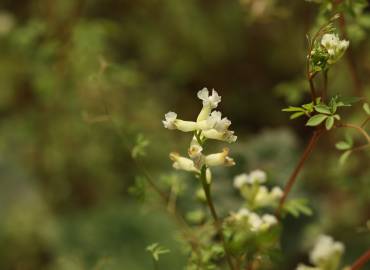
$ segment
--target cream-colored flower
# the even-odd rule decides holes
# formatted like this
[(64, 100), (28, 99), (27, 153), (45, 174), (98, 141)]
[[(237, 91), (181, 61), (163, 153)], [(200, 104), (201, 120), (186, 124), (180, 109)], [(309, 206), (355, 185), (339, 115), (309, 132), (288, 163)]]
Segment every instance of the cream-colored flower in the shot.
[(284, 193), (280, 187), (274, 187), (271, 191), (270, 193), (273, 199), (278, 199), (282, 198)]
[(191, 121), (186, 121), (178, 119), (177, 118), (177, 114), (173, 112), (167, 112), (169, 113), (165, 114), (165, 120), (162, 121), (165, 128), (172, 129), (177, 129), (184, 132), (189, 132), (194, 131), (198, 129), (198, 123)]
[(334, 241), (332, 237), (325, 235), (321, 235), (318, 239), (316, 243), (314, 248), (310, 254), (310, 259), (312, 263), (318, 266), (324, 264), (328, 261), (330, 261), (336, 257), (340, 257), (343, 254), (344, 250), (344, 245), (340, 242), (338, 242)]
[(201, 99), (203, 103), (203, 107), (197, 118), (197, 122), (205, 120), (210, 116), (211, 110), (217, 107), (219, 102), (221, 102), (221, 96), (219, 96), (217, 92), (213, 89), (211, 95), (209, 95), (209, 92), (207, 88), (203, 88), (202, 90), (198, 91), (197, 95), (199, 99)]
[(315, 267), (307, 266), (303, 264), (299, 264), (296, 269), (297, 270), (322, 270), (321, 268)]
[(173, 166), (175, 169), (189, 171), (195, 172), (199, 172), (200, 171), (196, 168), (193, 160), (181, 156), (177, 153), (175, 152), (171, 152), (173, 153), (170, 153), (170, 158), (173, 162), (174, 160)]
[(265, 172), (261, 170), (253, 170), (249, 175), (249, 180), (251, 184), (256, 183), (261, 183), (259, 184), (266, 182), (267, 177)]
[(238, 189), (239, 189), (243, 186), (249, 183), (249, 177), (246, 173), (242, 173), (244, 174), (237, 175), (234, 177), (233, 186)]
[(207, 138), (209, 139), (213, 139), (223, 141), (227, 141), (225, 142), (231, 143), (235, 142), (237, 140), (237, 136), (235, 136), (233, 131), (225, 130), (227, 131), (221, 132), (220, 132), (215, 129), (209, 129), (211, 130), (203, 131), (202, 135)]
[(177, 114), (173, 112), (169, 112), (165, 114), (165, 120), (162, 121), (165, 128), (169, 129), (173, 129), (172, 130), (177, 128), (175, 124), (175, 122), (177, 118)]
[(190, 146), (188, 150), (188, 153), (190, 158), (195, 159), (199, 158), (202, 154), (203, 149), (199, 144), (195, 137), (194, 136), (191, 142)]
[(211, 167), (216, 166), (231, 166), (235, 165), (235, 163), (233, 159), (228, 156), (229, 152), (229, 150), (228, 148), (224, 148), (222, 152), (214, 154), (207, 155), (205, 158), (205, 161), (206, 165)]
[(217, 111), (213, 111), (211, 114), (210, 119), (212, 119), (214, 122), (213, 128), (218, 131), (220, 132), (224, 132), (228, 129), (231, 124), (231, 121), (226, 117), (222, 118), (222, 116), (221, 112)]
[(333, 64), (339, 60), (342, 56), (349, 46), (349, 41), (345, 40), (340, 40), (337, 34), (328, 33), (323, 35), (321, 40), (321, 44), (326, 50), (329, 55), (328, 64)]

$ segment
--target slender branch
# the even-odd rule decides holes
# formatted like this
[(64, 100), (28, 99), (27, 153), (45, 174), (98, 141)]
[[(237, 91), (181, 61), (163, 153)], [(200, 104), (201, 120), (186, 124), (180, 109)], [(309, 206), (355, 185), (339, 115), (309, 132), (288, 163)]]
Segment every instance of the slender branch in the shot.
[(370, 261), (370, 249), (366, 251), (361, 257), (357, 259), (351, 267), (350, 269), (353, 270), (358, 270), (362, 269), (363, 266), (369, 261)]
[(296, 181), (298, 175), (301, 170), (302, 169), (305, 162), (314, 148), (318, 140), (324, 131), (323, 129), (318, 129), (313, 132), (313, 133), (301, 157), (297, 165), (291, 175), (284, 189), (284, 191), (283, 196), (280, 201), (279, 206), (276, 212), (276, 216), (279, 218), (285, 202), (288, 196), (288, 195)]
[(360, 126), (355, 125), (351, 124), (348, 124), (342, 123), (336, 126), (340, 128), (342, 127), (345, 128), (352, 128), (356, 130), (364, 136), (368, 143), (370, 143), (370, 137), (366, 131)]
[(313, 72), (313, 73), (308, 70), (307, 73), (307, 79), (309, 83), (310, 91), (311, 95), (311, 99), (314, 104), (316, 104), (316, 100), (317, 96), (315, 87), (314, 83), (314, 79), (318, 73), (319, 72)]
[(370, 116), (368, 117), (362, 122), (361, 127), (362, 128), (364, 128), (366, 125), (370, 120)]
[(226, 243), (224, 235), (222, 231), (222, 226), (220, 218), (219, 218), (213, 203), (210, 190), (210, 185), (207, 181), (206, 176), (206, 166), (203, 166), (201, 172), (201, 176), (200, 176), (202, 183), (203, 189), (205, 193), (206, 197), (207, 204), (210, 210), (212, 216), (214, 220), (215, 226), (220, 236), (225, 252), (225, 256), (230, 269), (235, 270), (234, 266), (231, 259), (231, 255), (229, 253)]
[(328, 69), (326, 69), (323, 73), (324, 85), (322, 93), (322, 97), (323, 101), (326, 101), (328, 94)]

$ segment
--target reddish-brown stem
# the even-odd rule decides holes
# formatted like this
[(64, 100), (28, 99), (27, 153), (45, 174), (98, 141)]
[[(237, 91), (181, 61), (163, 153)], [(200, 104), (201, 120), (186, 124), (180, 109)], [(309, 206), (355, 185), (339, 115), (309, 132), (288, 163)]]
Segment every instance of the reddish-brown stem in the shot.
[(325, 102), (327, 98), (328, 94), (328, 70), (326, 70), (323, 72), (323, 76), (324, 84), (322, 94), (322, 100)]
[(369, 121), (370, 121), (370, 116), (366, 118), (361, 125), (361, 128), (364, 128)]
[(370, 137), (367, 133), (362, 127), (356, 125), (350, 124), (346, 124), (342, 123), (338, 125), (337, 126), (337, 127), (350, 128), (357, 130), (358, 132), (362, 134), (369, 144), (370, 142)]
[(358, 270), (362, 269), (363, 266), (369, 261), (370, 261), (370, 249), (369, 249), (359, 258), (354, 262), (350, 269), (353, 270)]
[(293, 186), (296, 181), (298, 175), (301, 170), (302, 169), (305, 162), (314, 148), (323, 131), (322, 129), (318, 129), (313, 132), (313, 133), (301, 157), (297, 165), (291, 175), (284, 189), (283, 197), (281, 198), (278, 209), (277, 208), (276, 216), (279, 218), (285, 202), (289, 193), (291, 190)]

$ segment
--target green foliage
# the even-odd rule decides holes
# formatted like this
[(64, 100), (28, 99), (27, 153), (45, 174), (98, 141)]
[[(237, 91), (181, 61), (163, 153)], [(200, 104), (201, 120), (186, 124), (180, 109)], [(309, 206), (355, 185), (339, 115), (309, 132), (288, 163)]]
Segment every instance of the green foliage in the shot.
[(145, 201), (147, 193), (147, 186), (146, 179), (142, 178), (144, 177), (136, 177), (135, 180), (135, 184), (128, 189), (129, 193), (136, 197), (139, 200), (143, 202), (144, 201)]
[(158, 243), (154, 243), (146, 247), (146, 250), (151, 253), (152, 256), (155, 261), (159, 261), (160, 256), (164, 254), (166, 254), (170, 252), (170, 250), (165, 248), (159, 244)]
[(290, 214), (297, 218), (301, 215), (311, 216), (313, 213), (311, 209), (308, 205), (308, 200), (306, 199), (300, 198), (298, 199), (294, 199), (288, 200), (284, 206), (284, 212), (288, 214)]
[(146, 149), (148, 146), (150, 142), (141, 134), (139, 134), (136, 139), (136, 143), (132, 150), (132, 157), (135, 158), (142, 157), (146, 155)]

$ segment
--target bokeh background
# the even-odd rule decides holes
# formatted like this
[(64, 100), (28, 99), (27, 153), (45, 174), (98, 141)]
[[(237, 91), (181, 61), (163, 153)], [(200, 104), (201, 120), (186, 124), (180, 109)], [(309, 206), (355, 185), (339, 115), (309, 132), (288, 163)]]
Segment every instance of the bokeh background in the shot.
[[(149, 142), (142, 163), (165, 191), (174, 180), (183, 193), (178, 208), (185, 212), (198, 207), (193, 195), (198, 183), (188, 175), (173, 171), (167, 154), (172, 150), (185, 151), (189, 138), (186, 134), (166, 131), (161, 124), (164, 113), (172, 109), (186, 119), (194, 119), (202, 106), (195, 93), (203, 87), (215, 88), (222, 96), (221, 110), (231, 119), (239, 141), (231, 148), (238, 166), (216, 172), (214, 187), (217, 208), (224, 212), (240, 208), (241, 201), (236, 191), (232, 190), (232, 176), (258, 168), (268, 171), (270, 183), (283, 186), (303, 149), (310, 133), (302, 120), (291, 121), (281, 109), (289, 105), (297, 105), (309, 100), (308, 88), (304, 78), (305, 60), (305, 34), (319, 24), (320, 5), (300, 0), (136, 0), (27, 0), (23, 1), (1, 0), (0, 11), (0, 270), (55, 269), (59, 270), (102, 269), (148, 270), (153, 265), (145, 246), (157, 241), (172, 250), (160, 260), (160, 269), (182, 269), (186, 260), (178, 242), (175, 225), (157, 203), (157, 197), (149, 190), (137, 200), (131, 187), (142, 176), (131, 157), (131, 150), (137, 142)], [(344, 260), (349, 264), (370, 246), (370, 236), (365, 224), (370, 217), (370, 160), (369, 151), (352, 156), (344, 167), (338, 165), (339, 152), (333, 146), (346, 133), (332, 132), (322, 139), (307, 164), (292, 195), (307, 197), (314, 212), (312, 217), (288, 218), (285, 222), (282, 245), (285, 257), (277, 269), (293, 269), (299, 261), (307, 261), (307, 254), (317, 234), (324, 232), (345, 243), (347, 250)], [(363, 16), (347, 18), (345, 33), (351, 42), (351, 50), (329, 74), (330, 94), (370, 97), (370, 9), (366, 9)], [(344, 115), (354, 122), (363, 120), (364, 115), (355, 106), (346, 110)]]

